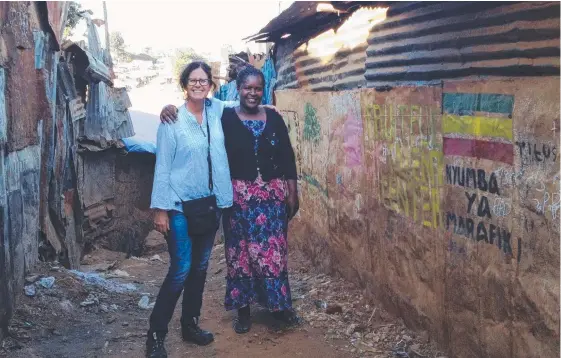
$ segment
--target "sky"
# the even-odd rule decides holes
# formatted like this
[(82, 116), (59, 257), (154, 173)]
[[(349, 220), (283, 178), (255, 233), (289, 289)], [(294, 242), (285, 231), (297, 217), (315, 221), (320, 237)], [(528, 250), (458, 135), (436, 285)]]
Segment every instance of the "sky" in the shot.
[[(249, 47), (251, 51), (265, 51), (265, 46), (252, 43), (248, 45), (241, 39), (256, 33), (275, 17), (283, 10), (289, 7), (292, 1), (198, 1), (188, 2), (166, 1), (135, 1), (109, 0), (107, 6), (109, 32), (120, 31), (126, 43), (131, 51), (135, 52), (147, 47), (152, 47), (155, 51), (172, 49), (182, 47), (191, 47), (200, 53), (207, 53), (211, 55), (211, 59), (221, 60), (221, 49), (223, 45), (230, 44), (237, 51), (245, 50)], [(103, 9), (101, 1), (80, 1), (83, 9), (91, 9), (94, 13), (93, 18), (103, 18)], [(81, 22), (75, 31), (76, 36), (85, 31), (85, 26)], [(101, 40), (105, 38), (103, 26), (98, 30)]]

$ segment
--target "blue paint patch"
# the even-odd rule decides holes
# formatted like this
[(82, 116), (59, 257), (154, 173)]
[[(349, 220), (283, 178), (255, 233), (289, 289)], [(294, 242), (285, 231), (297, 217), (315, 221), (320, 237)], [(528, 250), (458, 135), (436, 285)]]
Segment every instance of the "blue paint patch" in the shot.
[(34, 40), (35, 46), (35, 69), (42, 69), (43, 67), (44, 56), (45, 42), (45, 38), (46, 39), (45, 35), (42, 31), (34, 30), (33, 33)]
[(343, 184), (342, 177), (342, 176), (339, 172), (336, 176), (336, 181), (337, 185), (341, 185)]
[(0, 145), (7, 142), (7, 121), (6, 102), (5, 95), (6, 83), (6, 79), (5, 72), (4, 68), (0, 68)]

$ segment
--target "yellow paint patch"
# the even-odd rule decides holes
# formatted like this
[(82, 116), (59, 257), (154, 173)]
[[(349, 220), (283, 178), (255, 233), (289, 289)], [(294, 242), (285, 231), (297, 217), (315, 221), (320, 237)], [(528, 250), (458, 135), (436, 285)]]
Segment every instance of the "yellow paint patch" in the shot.
[(466, 134), (481, 137), (479, 136), (498, 137), (513, 140), (512, 119), (498, 118), (475, 116), (461, 116), (448, 114), (444, 114), (442, 122), (443, 133), (453, 133)]

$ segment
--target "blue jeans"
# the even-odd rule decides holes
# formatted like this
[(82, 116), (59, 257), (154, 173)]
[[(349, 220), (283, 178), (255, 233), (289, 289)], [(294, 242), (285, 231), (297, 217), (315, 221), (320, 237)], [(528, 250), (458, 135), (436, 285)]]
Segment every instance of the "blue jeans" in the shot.
[(182, 312), (181, 321), (186, 322), (194, 317), (199, 317), (201, 308), (209, 258), (213, 247), (216, 231), (203, 236), (195, 237), (190, 237), (188, 233), (188, 219), (180, 212), (171, 210), (168, 214), (170, 221), (170, 234), (166, 236), (170, 258), (170, 267), (166, 277), (160, 289), (154, 308), (150, 317), (150, 331), (167, 333), (169, 323), (172, 317), (178, 299), (183, 290)]

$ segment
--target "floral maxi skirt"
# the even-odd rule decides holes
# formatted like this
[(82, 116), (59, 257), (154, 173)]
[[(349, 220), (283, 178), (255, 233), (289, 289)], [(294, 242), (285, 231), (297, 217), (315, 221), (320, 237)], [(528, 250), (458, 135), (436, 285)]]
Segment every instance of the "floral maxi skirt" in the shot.
[(225, 306), (226, 310), (238, 309), (253, 303), (258, 303), (270, 311), (278, 311), (291, 309), (291, 298), (287, 267), (288, 253), (287, 240), (287, 211), (285, 201), (286, 188), (284, 180), (275, 179), (265, 183), (260, 176), (254, 181), (232, 180), (234, 191), (234, 204), (224, 217), (225, 246), (227, 267), (227, 283), (225, 299)]

